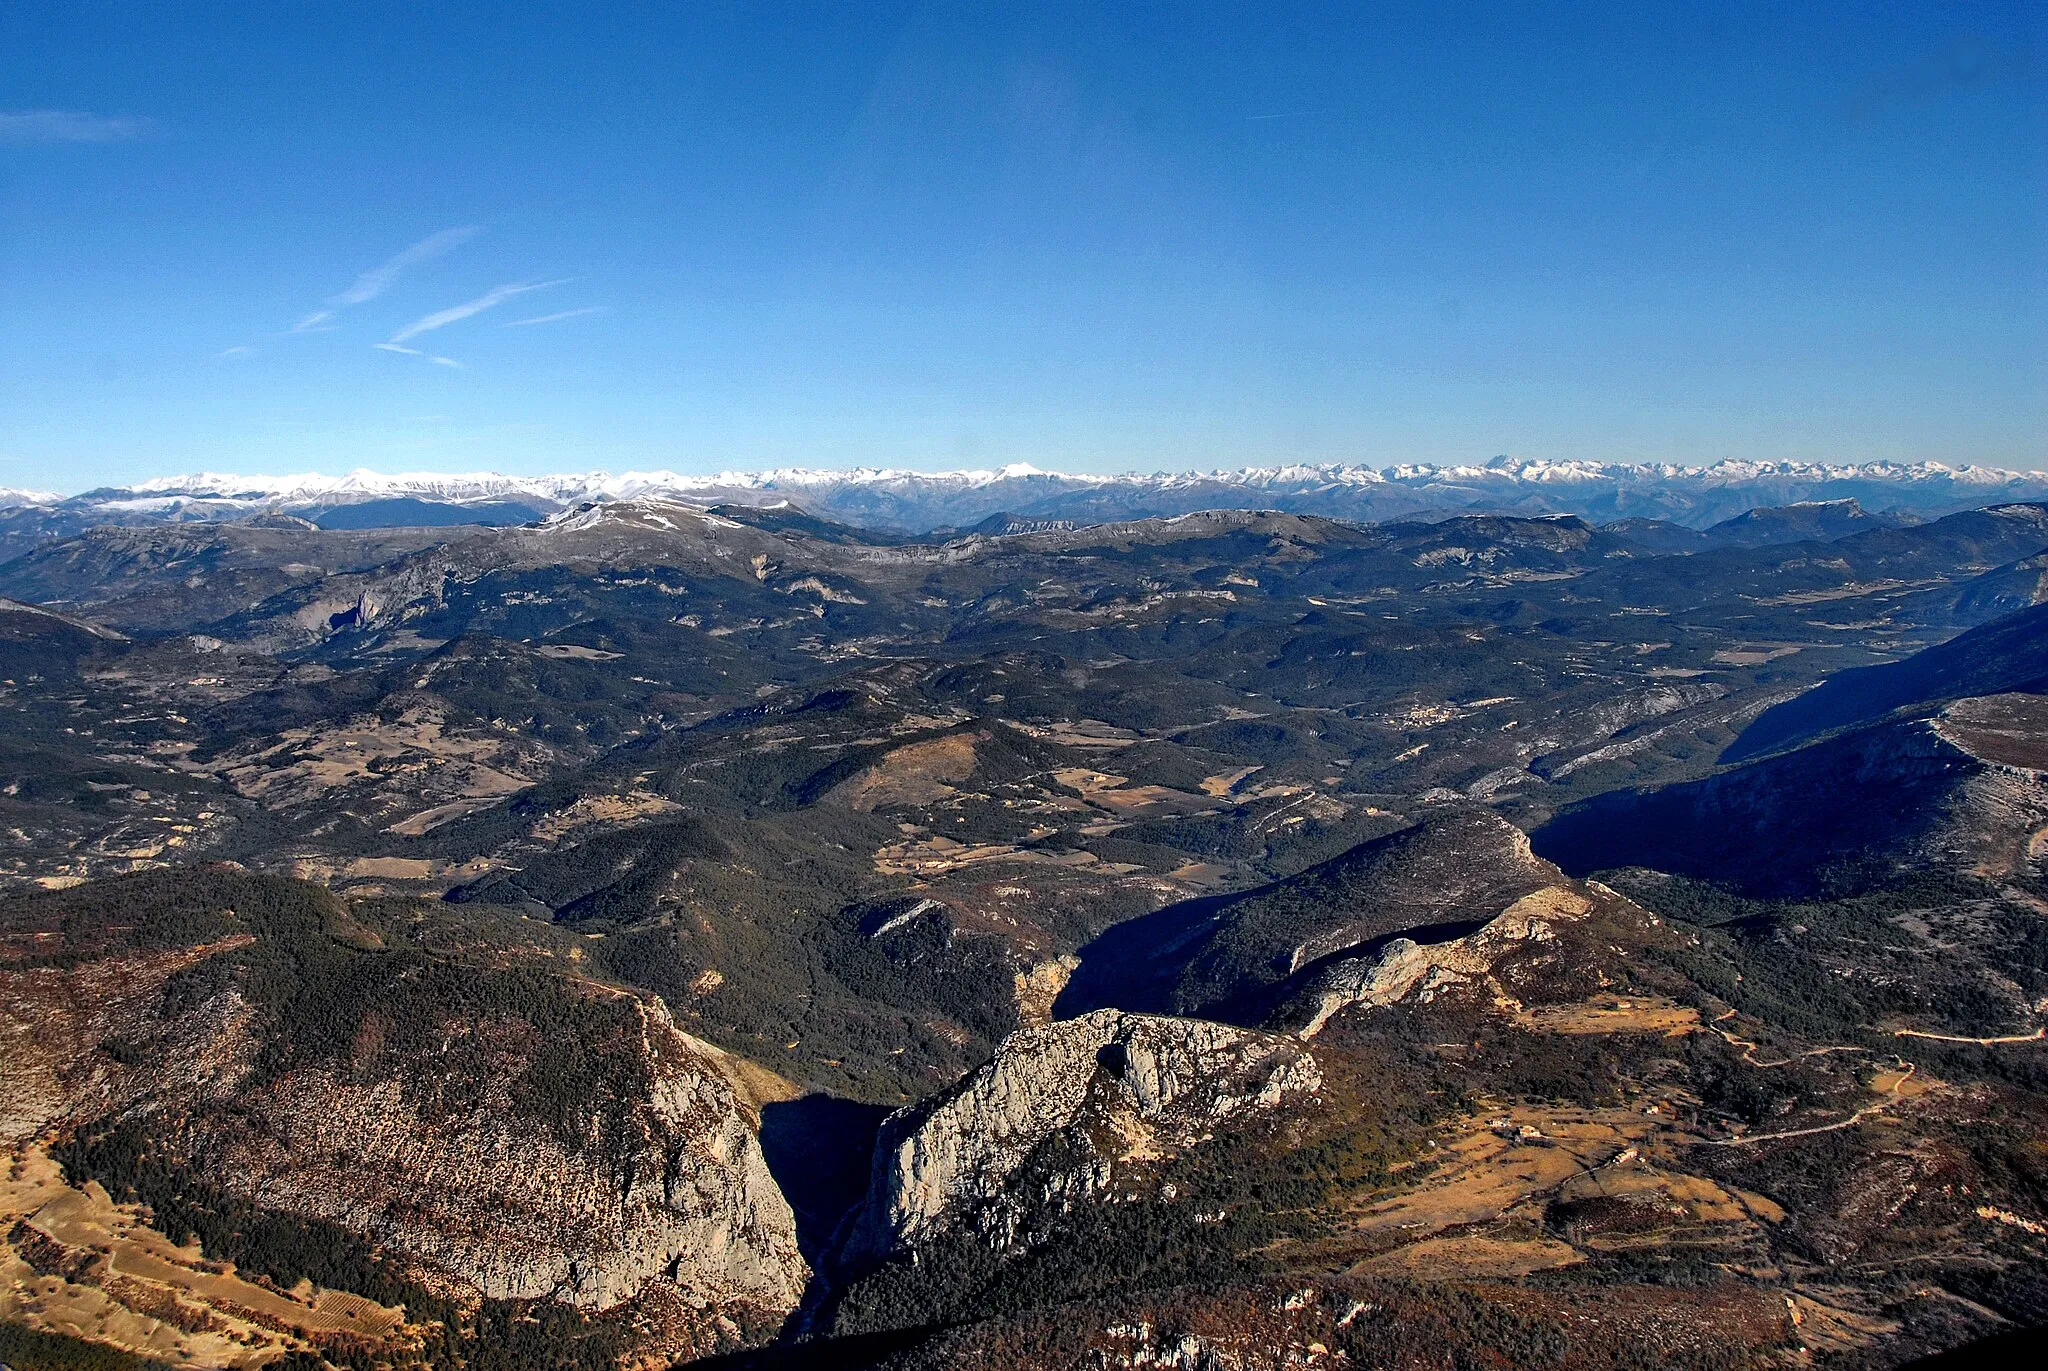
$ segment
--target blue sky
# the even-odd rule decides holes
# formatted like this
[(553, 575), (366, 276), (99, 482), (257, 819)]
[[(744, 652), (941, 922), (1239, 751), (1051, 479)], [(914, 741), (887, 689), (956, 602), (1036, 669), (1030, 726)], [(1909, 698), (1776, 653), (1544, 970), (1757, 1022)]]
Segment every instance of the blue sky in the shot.
[(176, 471), (705, 469), (858, 464), (1155, 469), (1309, 461), (1800, 458), (2048, 463), (2048, 10), (2032, 5), (1587, 6), (778, 4), (45, 4), (0, 9), (0, 483), (70, 489)]

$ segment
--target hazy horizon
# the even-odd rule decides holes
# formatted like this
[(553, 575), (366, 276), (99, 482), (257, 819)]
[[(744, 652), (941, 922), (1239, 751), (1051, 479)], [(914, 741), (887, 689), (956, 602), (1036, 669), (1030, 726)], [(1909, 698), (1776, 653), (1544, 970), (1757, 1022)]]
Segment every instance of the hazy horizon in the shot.
[(1499, 454), (1483, 460), (1433, 463), (1299, 462), (1095, 471), (1046, 467), (1023, 461), (994, 466), (822, 465), (794, 464), (777, 467), (710, 467), (695, 469), (656, 467), (533, 470), (352, 467), (340, 470), (197, 470), (170, 472), (76, 488), (0, 486), (0, 490), (69, 500), (99, 490), (176, 490), (179, 483), (249, 482), (240, 494), (293, 487), (346, 489), (387, 483), (394, 489), (423, 486), (434, 481), (539, 483), (583, 480), (659, 484), (666, 480), (707, 487), (758, 483), (765, 486), (810, 481), (824, 486), (857, 478), (999, 480), (1034, 477), (1106, 482), (1205, 477), (1283, 476), (1293, 470), (1369, 472), (1379, 475), (1501, 471), (1519, 473), (1575, 467), (1645, 471), (1733, 468), (1849, 471), (1871, 469), (1974, 471), (2015, 476), (2048, 475), (2048, 469), (1924, 460), (1920, 462), (1726, 459), (1691, 463), (1578, 459), (1525, 459)]

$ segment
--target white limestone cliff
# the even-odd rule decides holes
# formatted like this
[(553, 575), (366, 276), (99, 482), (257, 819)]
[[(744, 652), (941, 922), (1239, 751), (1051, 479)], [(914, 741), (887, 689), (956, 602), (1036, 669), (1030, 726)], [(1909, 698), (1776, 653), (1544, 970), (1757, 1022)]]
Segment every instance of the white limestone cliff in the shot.
[[(1119, 1163), (1158, 1159), (1211, 1137), (1220, 1125), (1314, 1093), (1322, 1082), (1315, 1060), (1291, 1038), (1199, 1020), (1101, 1010), (1072, 1020), (1018, 1030), (1000, 1045), (993, 1060), (933, 1101), (901, 1111), (884, 1124), (866, 1206), (853, 1240), (855, 1253), (878, 1256), (925, 1241), (960, 1223), (973, 1223), (996, 1246), (1012, 1243), (1028, 1210), (1069, 1204), (1108, 1185)], [(1053, 1150), (1061, 1156), (1019, 1194), (1027, 1164)]]

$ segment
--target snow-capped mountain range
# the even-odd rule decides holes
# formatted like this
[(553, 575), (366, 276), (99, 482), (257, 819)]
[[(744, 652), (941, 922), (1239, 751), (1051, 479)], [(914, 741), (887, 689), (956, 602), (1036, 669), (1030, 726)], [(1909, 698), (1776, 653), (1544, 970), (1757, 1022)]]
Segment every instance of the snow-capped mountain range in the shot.
[(101, 524), (135, 525), (287, 513), (333, 527), (531, 521), (585, 504), (656, 498), (699, 505), (792, 503), (813, 514), (854, 524), (912, 532), (969, 527), (1000, 512), (1018, 519), (1093, 522), (1225, 508), (1267, 508), (1369, 520), (1475, 511), (1576, 514), (1599, 522), (1652, 517), (1700, 528), (1753, 508), (1852, 498), (1874, 511), (1922, 516), (1997, 502), (2048, 498), (2048, 474), (1936, 463), (1721, 462), (1706, 466), (1497, 459), (1481, 465), (1296, 465), (1201, 472), (1094, 474), (1051, 472), (1020, 463), (998, 469), (930, 473), (895, 469), (729, 471), (706, 476), (660, 471), (523, 476), (431, 473), (264, 476), (206, 473), (171, 476), (64, 497), (37, 491), (0, 490), (0, 530), (12, 546)]

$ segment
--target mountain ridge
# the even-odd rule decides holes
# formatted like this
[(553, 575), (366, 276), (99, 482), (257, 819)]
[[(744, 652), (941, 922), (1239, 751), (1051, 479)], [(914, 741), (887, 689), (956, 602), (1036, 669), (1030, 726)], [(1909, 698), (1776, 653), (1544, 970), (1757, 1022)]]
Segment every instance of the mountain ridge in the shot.
[(877, 466), (836, 470), (795, 467), (694, 474), (665, 470), (508, 475), (500, 473), (383, 473), (361, 468), (343, 475), (182, 473), (61, 496), (41, 491), (8, 491), (3, 502), (9, 537), (60, 536), (93, 522), (142, 523), (235, 517), (260, 512), (318, 513), (380, 502), (406, 501), (434, 509), (524, 505), (545, 516), (584, 503), (662, 497), (704, 504), (797, 502), (819, 517), (905, 531), (966, 528), (1001, 512), (1018, 519), (1093, 522), (1221, 508), (1268, 507), (1378, 520), (1433, 511), (1484, 509), (1578, 514), (1595, 520), (1653, 516), (1701, 529), (1761, 507), (1853, 501), (1919, 514), (2048, 494), (2048, 474), (1944, 463), (1725, 461), (1702, 465), (1499, 458), (1480, 464), (1286, 464), (1210, 470), (1104, 473), (1048, 471), (1023, 462), (998, 468), (931, 472)]

